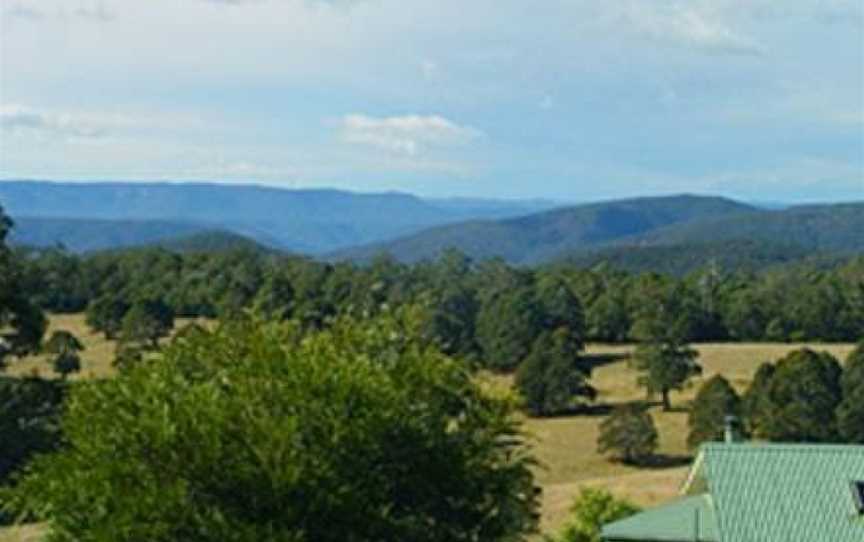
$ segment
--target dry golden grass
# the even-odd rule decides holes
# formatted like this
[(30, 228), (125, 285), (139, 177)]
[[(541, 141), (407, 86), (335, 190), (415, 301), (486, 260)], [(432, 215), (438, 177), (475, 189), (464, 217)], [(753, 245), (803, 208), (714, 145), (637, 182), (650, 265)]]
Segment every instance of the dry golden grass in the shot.
[[(526, 419), (526, 428), (531, 435), (535, 453), (542, 466), (537, 471), (537, 478), (543, 489), (542, 529), (546, 532), (557, 530), (566, 518), (569, 505), (582, 487), (601, 487), (644, 506), (650, 506), (670, 500), (678, 494), (687, 472), (687, 467), (679, 462), (690, 453), (686, 448), (687, 414), (683, 410), (668, 413), (654, 407), (652, 411), (660, 436), (660, 455), (679, 460), (678, 465), (666, 468), (638, 469), (610, 462), (596, 452), (596, 442), (602, 415), (587, 415), (541, 419)], [(685, 407), (704, 380), (716, 374), (723, 374), (740, 390), (744, 389), (759, 365), (765, 361), (776, 361), (792, 350), (805, 346), (829, 352), (840, 359), (845, 359), (854, 346), (847, 344), (772, 344), (745, 343), (741, 344), (696, 344), (704, 372), (685, 392), (672, 394), (673, 405)], [(636, 373), (628, 367), (626, 356), (632, 352), (632, 347), (616, 345), (590, 345), (586, 354), (597, 356), (621, 356), (618, 360), (599, 367), (593, 372), (592, 383), (599, 391), (598, 403), (609, 405), (644, 398), (644, 393), (636, 386)], [(49, 330), (64, 329), (73, 333), (84, 343), (86, 350), (82, 353), (83, 371), (73, 378), (107, 377), (113, 374), (114, 343), (88, 330), (82, 315), (52, 315)], [(10, 373), (22, 375), (37, 371), (44, 376), (54, 375), (47, 356), (35, 356), (13, 364)], [(0, 531), (0, 542), (36, 540), (38, 529), (24, 527), (16, 531)], [(505, 377), (491, 377), (490, 381), (494, 387), (510, 387), (513, 381)]]
[[(94, 332), (85, 324), (85, 318), (83, 314), (54, 314), (49, 316), (49, 327), (45, 335), (47, 339), (55, 330), (65, 330), (71, 332), (81, 341), (86, 349), (81, 353), (82, 369), (80, 373), (71, 376), (72, 379), (100, 378), (109, 377), (115, 374), (116, 370), (112, 365), (115, 355), (116, 342), (105, 339), (103, 334)], [(52, 367), (51, 354), (40, 354), (12, 362), (8, 370), (9, 374), (19, 376), (37, 374), (43, 377), (56, 377)], [(175, 329), (179, 329), (193, 320), (187, 319), (177, 319)]]
[[(674, 466), (667, 468), (637, 469), (610, 462), (596, 452), (596, 441), (603, 416), (573, 416), (560, 418), (528, 419), (525, 426), (534, 439), (535, 453), (542, 465), (536, 475), (544, 490), (542, 524), (545, 532), (557, 530), (566, 518), (569, 506), (582, 487), (603, 487), (619, 496), (628, 498), (643, 506), (651, 506), (675, 498), (687, 474), (687, 466)], [(745, 388), (760, 364), (766, 361), (776, 361), (792, 350), (806, 346), (827, 351), (843, 361), (855, 346), (848, 344), (744, 344), (700, 344), (695, 346), (704, 372), (685, 392), (672, 394), (673, 406), (686, 406), (702, 382), (716, 374), (722, 374), (741, 390)], [(644, 393), (636, 384), (636, 373), (628, 367), (626, 358), (596, 368), (591, 381), (599, 392), (598, 403), (611, 405), (644, 398)], [(660, 437), (659, 454), (669, 459), (672, 466), (690, 453), (686, 446), (687, 414), (683, 411), (665, 412), (655, 407), (652, 412)], [(633, 347), (614, 345), (591, 345), (587, 350), (588, 355), (629, 355)]]
[(44, 528), (38, 525), (25, 525), (25, 526), (5, 528), (0, 528), (0, 542), (37, 542), (45, 535)]

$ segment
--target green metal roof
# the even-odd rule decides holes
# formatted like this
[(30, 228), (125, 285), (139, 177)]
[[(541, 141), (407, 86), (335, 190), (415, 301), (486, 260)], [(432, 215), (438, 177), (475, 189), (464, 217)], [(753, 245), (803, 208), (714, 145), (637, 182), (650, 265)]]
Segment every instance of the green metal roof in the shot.
[(864, 481), (864, 446), (721, 444), (711, 444), (703, 447), (705, 475), (710, 493), (714, 501), (722, 542), (864, 542), (864, 518), (856, 509), (851, 484), (853, 480)]
[[(706, 542), (719, 542), (715, 515), (710, 496), (700, 495), (681, 499), (673, 503), (643, 512), (634, 516), (612, 523), (604, 527), (602, 533), (604, 539), (613, 542), (621, 541), (668, 542), (693, 541)], [(650, 538), (645, 536), (650, 532)]]
[[(705, 444), (693, 468), (687, 487), (689, 493), (705, 493), (605, 526), (602, 537), (607, 541), (684, 542), (697, 540), (708, 542), (864, 542), (864, 517), (856, 508), (851, 485), (852, 481), (864, 481), (864, 446), (781, 444), (718, 444)], [(704, 522), (706, 529), (699, 539), (694, 537), (695, 509), (702, 509), (705, 518), (711, 517), (715, 523)]]

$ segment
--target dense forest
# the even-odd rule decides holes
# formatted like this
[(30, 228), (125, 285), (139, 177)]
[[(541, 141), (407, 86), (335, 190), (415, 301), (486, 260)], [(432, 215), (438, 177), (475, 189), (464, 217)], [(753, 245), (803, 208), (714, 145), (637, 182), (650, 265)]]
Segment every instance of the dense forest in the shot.
[[(363, 266), (341, 263), (328, 263), (248, 249), (179, 252), (156, 248), (96, 253), (82, 257), (56, 249), (36, 251), (19, 250), (15, 256), (23, 268), (23, 290), (41, 309), (51, 312), (94, 312), (107, 305), (130, 306), (137, 301), (161, 301), (177, 316), (215, 318), (253, 307), (320, 327), (326, 319), (340, 314), (373, 315), (383, 308), (417, 304), (429, 308), (431, 324), (451, 351), (469, 354), (492, 365), (519, 363), (519, 350), (500, 352), (490, 345), (505, 335), (532, 337), (547, 328), (558, 304), (578, 313), (585, 323), (585, 341), (624, 342), (635, 340), (634, 329), (644, 314), (662, 312), (679, 328), (685, 341), (856, 341), (864, 324), (864, 257), (828, 263), (778, 266), (764, 272), (722, 272), (708, 261), (700, 269), (680, 277), (649, 272), (623, 272), (605, 262), (586, 268), (570, 263), (530, 268), (513, 267), (497, 259), (475, 262), (453, 250), (434, 260), (407, 265), (383, 256)], [(448, 336), (447, 325), (460, 333)], [(122, 320), (123, 309), (114, 316)]]

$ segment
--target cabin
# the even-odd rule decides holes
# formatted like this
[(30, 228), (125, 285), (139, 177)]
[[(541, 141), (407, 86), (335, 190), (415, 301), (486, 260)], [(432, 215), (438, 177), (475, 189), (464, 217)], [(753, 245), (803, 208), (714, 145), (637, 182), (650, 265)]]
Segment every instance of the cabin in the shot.
[(864, 542), (864, 446), (840, 445), (729, 443), (708, 443), (702, 447), (682, 489), (682, 497), (674, 502), (604, 526), (600, 536), (605, 542)]

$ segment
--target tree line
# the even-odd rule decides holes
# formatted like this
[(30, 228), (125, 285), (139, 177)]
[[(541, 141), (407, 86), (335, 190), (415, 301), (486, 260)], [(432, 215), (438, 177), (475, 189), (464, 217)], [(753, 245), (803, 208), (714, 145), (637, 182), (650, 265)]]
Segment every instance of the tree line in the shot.
[(482, 317), (493, 314), (516, 325), (511, 340), (526, 332), (551, 331), (544, 311), (568, 297), (576, 300), (584, 322), (584, 341), (627, 342), (638, 339), (641, 316), (656, 307), (675, 312), (676, 323), (686, 341), (855, 341), (864, 327), (864, 258), (857, 258), (827, 269), (795, 264), (759, 273), (717, 271), (708, 262), (703, 269), (680, 278), (648, 272), (626, 273), (603, 264), (586, 269), (567, 264), (532, 268), (513, 267), (497, 259), (475, 262), (455, 251), (447, 251), (437, 259), (407, 266), (383, 255), (364, 267), (347, 263), (330, 263), (241, 249), (223, 252), (177, 253), (162, 249), (134, 249), (79, 256), (57, 249), (33, 251), (21, 250), (15, 255), (23, 264), (24, 293), (45, 311), (78, 312), (94, 307), (104, 311), (107, 333), (120, 324), (122, 309), (138, 300), (162, 301), (178, 317), (215, 317), (255, 306), (272, 313), (299, 319), (316, 328), (336, 314), (372, 314), (387, 306), (422, 303), (435, 308), (438, 328), (451, 331), (445, 344), (458, 352), (474, 354), (495, 366), (524, 358), (518, 348), (508, 348), (509, 339), (494, 340), (497, 325)]

